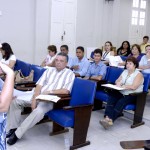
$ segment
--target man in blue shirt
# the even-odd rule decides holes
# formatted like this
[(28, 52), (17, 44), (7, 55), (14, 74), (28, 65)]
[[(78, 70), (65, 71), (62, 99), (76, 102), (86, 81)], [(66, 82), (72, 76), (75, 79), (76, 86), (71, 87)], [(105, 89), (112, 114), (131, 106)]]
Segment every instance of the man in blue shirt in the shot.
[(69, 53), (69, 50), (68, 45), (63, 45), (60, 47), (60, 51), (65, 54), (68, 55), (68, 60), (67, 66), (69, 69), (72, 65), (73, 58), (67, 54)]
[(94, 62), (90, 65), (86, 74), (84, 78), (85, 79), (90, 79), (100, 81), (98, 80), (103, 80), (105, 77), (107, 69), (107, 67), (101, 60), (102, 55), (102, 51), (100, 49), (96, 49), (94, 52)]
[(80, 46), (78, 47), (77, 47), (76, 51), (76, 55), (77, 57), (73, 59), (73, 63), (71, 69), (73, 69), (73, 71), (75, 74), (75, 76), (80, 77), (81, 75), (81, 77), (85, 76), (89, 67), (90, 63), (87, 58), (84, 57), (84, 48)]

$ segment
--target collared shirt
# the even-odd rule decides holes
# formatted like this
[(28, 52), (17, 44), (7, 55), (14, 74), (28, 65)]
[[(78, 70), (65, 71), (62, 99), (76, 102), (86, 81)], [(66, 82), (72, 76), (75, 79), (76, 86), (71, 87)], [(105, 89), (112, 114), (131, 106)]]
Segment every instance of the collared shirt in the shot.
[(6, 150), (6, 120), (7, 114), (5, 113), (0, 113), (0, 149), (2, 150)]
[(73, 59), (72, 57), (68, 55), (68, 61), (67, 65), (70, 69), (72, 67)]
[(102, 76), (102, 79), (104, 79), (106, 74), (107, 68), (107, 67), (104, 63), (100, 61), (98, 64), (94, 63), (90, 64), (90, 65), (87, 72), (85, 76), (88, 77), (90, 77), (93, 76), (91, 77), (96, 76)]
[(73, 59), (73, 63), (72, 66), (78, 65), (79, 67), (79, 69), (77, 70), (73, 70), (74, 73), (79, 73), (81, 77), (82, 76), (85, 76), (89, 67), (90, 63), (87, 58), (83, 57), (82, 60), (79, 60), (77, 57)]
[(49, 67), (43, 74), (39, 80), (38, 80), (36, 84), (38, 84), (42, 86), (41, 93), (45, 91), (55, 90), (60, 89), (65, 89), (71, 92), (71, 91), (73, 84), (75, 76), (73, 72), (70, 70), (66, 68), (62, 69), (64, 70), (59, 71), (54, 67)]
[(146, 43), (148, 44), (141, 44), (140, 46), (142, 54), (143, 53), (145, 53), (145, 47), (148, 45), (150, 45), (150, 43)]
[[(140, 63), (139, 61), (139, 66), (150, 66), (150, 61), (147, 60), (149, 60), (145, 54), (141, 59)], [(150, 73), (150, 69), (146, 69), (142, 70), (142, 72), (146, 73)]]

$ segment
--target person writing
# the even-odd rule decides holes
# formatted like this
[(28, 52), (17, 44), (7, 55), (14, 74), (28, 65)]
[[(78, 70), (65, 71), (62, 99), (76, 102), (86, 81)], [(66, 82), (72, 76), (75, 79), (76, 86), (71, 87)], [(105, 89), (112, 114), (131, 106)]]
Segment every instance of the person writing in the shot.
[[(21, 138), (27, 130), (31, 128), (37, 123), (41, 120), (42, 120), (45, 114), (53, 108), (53, 104), (52, 102), (46, 103), (48, 102), (43, 102), (41, 101), (37, 103), (36, 98), (38, 95), (43, 94), (69, 94), (71, 91), (73, 84), (75, 76), (73, 72), (69, 69), (66, 68), (68, 60), (68, 56), (66, 54), (60, 53), (56, 56), (55, 61), (55, 67), (49, 67), (43, 74), (36, 84), (36, 86), (35, 90), (30, 93), (31, 94), (22, 95), (22, 97), (28, 96), (23, 100), (20, 95), (19, 97), (21, 98), (17, 98), (13, 100), (11, 104), (9, 109), (7, 123), (9, 131), (7, 135), (7, 138), (9, 138), (7, 142), (10, 146), (16, 143), (18, 139), (22, 139)], [(24, 107), (29, 107), (29, 105), (32, 109), (32, 111), (26, 119), (20, 124), (21, 118), (21, 112)]]
[(105, 112), (105, 116), (103, 120), (100, 120), (100, 124), (106, 129), (113, 125), (114, 121), (119, 117), (122, 112), (124, 107), (128, 104), (131, 103), (135, 103), (135, 101), (136, 97), (129, 94), (139, 92), (141, 92), (143, 91), (143, 87), (144, 79), (142, 73), (137, 70), (136, 68), (138, 68), (139, 64), (135, 57), (129, 57), (126, 61), (126, 68), (120, 76), (115, 82), (117, 86), (125, 88), (123, 89), (125, 90), (117, 91), (113, 91), (112, 93), (108, 93), (110, 94), (106, 107)]

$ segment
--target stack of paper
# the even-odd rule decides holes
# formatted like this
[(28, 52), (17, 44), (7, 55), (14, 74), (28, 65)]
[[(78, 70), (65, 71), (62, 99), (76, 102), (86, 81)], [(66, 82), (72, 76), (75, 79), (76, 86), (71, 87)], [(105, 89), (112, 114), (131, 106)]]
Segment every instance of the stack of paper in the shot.
[(36, 99), (44, 101), (51, 101), (57, 103), (57, 101), (61, 99), (60, 97), (53, 95), (42, 95), (42, 94), (38, 96), (37, 95)]
[(108, 84), (102, 84), (101, 86), (107, 87), (110, 88), (117, 90), (125, 90), (125, 88), (121, 87), (116, 86), (118, 85)]

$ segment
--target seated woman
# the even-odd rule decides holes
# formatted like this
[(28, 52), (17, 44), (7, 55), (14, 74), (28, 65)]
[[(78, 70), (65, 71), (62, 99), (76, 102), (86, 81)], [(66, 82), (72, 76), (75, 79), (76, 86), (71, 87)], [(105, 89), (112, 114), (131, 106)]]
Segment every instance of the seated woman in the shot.
[(1, 62), (5, 64), (11, 68), (12, 70), (14, 67), (16, 62), (16, 58), (12, 50), (11, 46), (7, 43), (3, 43), (1, 44), (2, 46), (0, 48), (1, 54), (2, 52), (2, 57)]
[(47, 50), (48, 48), (48, 54), (40, 66), (44, 67), (49, 66), (47, 67), (53, 66), (55, 57), (56, 57), (57, 49), (55, 45), (52, 45), (48, 46)]
[(123, 41), (121, 46), (122, 47), (118, 48), (117, 53), (117, 55), (123, 56), (127, 56), (131, 53), (130, 48), (130, 43), (127, 41)]
[(141, 59), (140, 63), (139, 64), (139, 69), (142, 69), (142, 72), (149, 73), (150, 73), (150, 45), (148, 45), (145, 47), (145, 51), (146, 55), (144, 55)]
[(124, 107), (128, 104), (130, 103), (134, 103), (135, 99), (135, 97), (129, 94), (139, 92), (141, 92), (143, 91), (143, 87), (144, 79), (142, 73), (141, 73), (135, 68), (138, 68), (139, 64), (135, 57), (129, 57), (126, 61), (126, 68), (120, 76), (116, 81), (115, 84), (120, 87), (123, 87), (124, 89), (125, 90), (117, 91), (113, 91), (112, 93), (108, 93), (110, 94), (109, 99), (107, 103), (105, 111), (105, 115), (104, 119), (100, 121), (100, 124), (106, 129), (113, 125), (114, 121), (119, 117), (122, 112)]
[(106, 73), (107, 69), (107, 67), (101, 60), (102, 55), (102, 51), (99, 49), (95, 49), (94, 52), (94, 62), (91, 64), (90, 65), (86, 74), (84, 78), (85, 79), (90, 79), (99, 81), (105, 78)]
[[(128, 58), (131, 57), (137, 58), (136, 59), (139, 63), (141, 59), (143, 55), (142, 53), (141, 55), (141, 50), (139, 45), (138, 44), (134, 44), (131, 49), (131, 53), (128, 57)], [(117, 64), (120, 66), (124, 66), (125, 64), (125, 62)]]
[(115, 52), (113, 50), (113, 46), (111, 42), (109, 41), (108, 40), (105, 44), (105, 45), (102, 55), (102, 61), (104, 61), (104, 63), (108, 65), (109, 63), (109, 56), (114, 56), (115, 54)]

